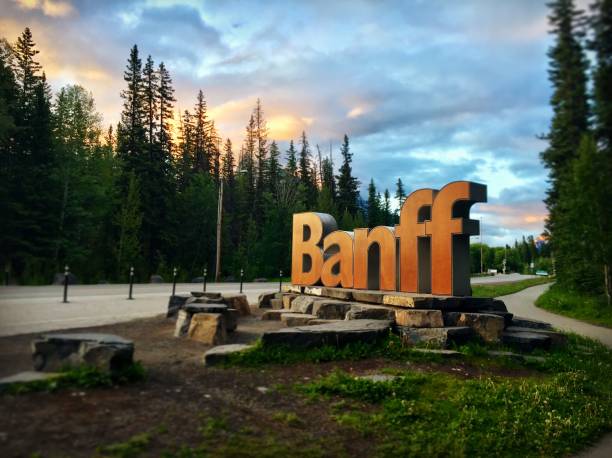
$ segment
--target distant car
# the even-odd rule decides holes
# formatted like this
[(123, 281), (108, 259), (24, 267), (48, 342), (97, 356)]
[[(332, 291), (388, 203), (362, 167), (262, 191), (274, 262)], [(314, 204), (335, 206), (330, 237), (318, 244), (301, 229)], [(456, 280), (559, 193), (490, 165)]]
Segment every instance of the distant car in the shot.
[(547, 271), (539, 270), (535, 272), (535, 275), (542, 276), (548, 276), (548, 272)]

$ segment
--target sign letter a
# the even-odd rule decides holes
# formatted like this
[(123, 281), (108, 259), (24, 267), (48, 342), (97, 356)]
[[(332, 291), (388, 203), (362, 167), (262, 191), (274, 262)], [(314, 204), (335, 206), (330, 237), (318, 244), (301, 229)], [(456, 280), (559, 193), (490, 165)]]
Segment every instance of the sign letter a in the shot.
[(307, 213), (293, 214), (292, 253), (292, 283), (298, 285), (314, 285), (319, 283), (323, 264), (323, 260), (322, 239), (328, 234), (337, 229), (337, 224), (334, 218), (329, 214), (309, 212)]

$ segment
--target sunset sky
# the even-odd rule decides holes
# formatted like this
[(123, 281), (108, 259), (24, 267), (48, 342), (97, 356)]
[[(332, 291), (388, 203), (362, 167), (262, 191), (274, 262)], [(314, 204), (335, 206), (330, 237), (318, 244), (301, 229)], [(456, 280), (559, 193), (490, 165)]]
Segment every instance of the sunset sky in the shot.
[(149, 0), (132, 1), (0, 0), (0, 35), (13, 42), (26, 25), (32, 29), (42, 63), (54, 91), (66, 84), (79, 83), (92, 92), (106, 125), (118, 122), (121, 106), (122, 75), (130, 47), (137, 43), (144, 60), (149, 53), (157, 64), (163, 60), (173, 76), (178, 110), (192, 108), (198, 88), (203, 90), (220, 134), (239, 143), (256, 99), (261, 98), (271, 137), (278, 140), (284, 152), (289, 141), (305, 130), (313, 147), (318, 143), (326, 154), (331, 143), (337, 165), (342, 134), (348, 133), (354, 155), (354, 169), (365, 197), (367, 183), (372, 176), (381, 193), (388, 187), (393, 195), (397, 178), (401, 177), (408, 191), (423, 187), (439, 187), (450, 181), (464, 179), (486, 183), (489, 190), (489, 203), (476, 205), (473, 214), (484, 219), (484, 242), (492, 244), (512, 243), (518, 236), (541, 233), (546, 212), (543, 202), (547, 175), (538, 158), (546, 143), (536, 138), (547, 130), (551, 114), (546, 52), (552, 41), (547, 29), (545, 1), (355, 1), (241, 1)]

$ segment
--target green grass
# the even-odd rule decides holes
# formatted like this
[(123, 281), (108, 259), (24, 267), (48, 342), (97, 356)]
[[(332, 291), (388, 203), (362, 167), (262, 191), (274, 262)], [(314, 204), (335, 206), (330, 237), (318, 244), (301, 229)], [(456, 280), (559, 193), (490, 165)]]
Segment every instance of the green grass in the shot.
[(612, 328), (612, 306), (608, 306), (604, 297), (602, 296), (587, 295), (583, 293), (573, 292), (566, 290), (562, 286), (555, 284), (547, 291), (536, 300), (536, 306), (555, 313), (600, 325)]
[(142, 380), (146, 377), (146, 371), (139, 362), (136, 362), (119, 372), (111, 374), (89, 366), (81, 366), (74, 368), (68, 368), (59, 373), (59, 377), (25, 383), (14, 383), (4, 388), (3, 392), (14, 395), (33, 392), (46, 391), (51, 392), (68, 388), (83, 388), (106, 387), (118, 384), (123, 384), (135, 382)]
[(330, 408), (330, 413), (340, 425), (352, 428), (376, 443), (376, 456), (559, 456), (573, 453), (585, 447), (591, 440), (612, 428), (612, 352), (598, 343), (570, 335), (569, 347), (551, 352), (546, 362), (530, 365), (540, 373), (534, 377), (517, 378), (486, 376), (470, 379), (438, 372), (394, 371), (399, 377), (390, 381), (378, 382), (357, 378), (345, 372), (337, 371), (308, 384), (298, 385), (297, 389), (308, 396), (330, 404), (330, 400), (351, 400), (344, 409)]
[(495, 284), (482, 284), (472, 285), (472, 296), (476, 297), (491, 298), (512, 294), (532, 286), (534, 286), (551, 282), (552, 280), (547, 277), (540, 277), (536, 278), (532, 278), (515, 282), (511, 282)]

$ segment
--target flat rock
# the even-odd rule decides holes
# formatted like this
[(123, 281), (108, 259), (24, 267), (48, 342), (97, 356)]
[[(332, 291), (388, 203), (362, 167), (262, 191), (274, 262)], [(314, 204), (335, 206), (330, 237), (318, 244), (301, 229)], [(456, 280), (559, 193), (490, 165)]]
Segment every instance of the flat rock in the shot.
[(205, 296), (197, 297), (191, 296), (186, 302), (186, 304), (192, 303), (201, 304), (222, 304), (223, 302), (223, 298), (221, 297), (209, 297)]
[(349, 289), (340, 288), (324, 287), (321, 295), (331, 298), (349, 301), (353, 299), (353, 295), (351, 290)]
[(205, 366), (212, 366), (225, 363), (231, 355), (253, 348), (253, 345), (239, 344), (230, 344), (226, 345), (222, 345), (214, 347), (205, 352), (203, 360)]
[(61, 373), (49, 372), (27, 371), (23, 371), (13, 375), (2, 378), (0, 378), (0, 389), (7, 386), (18, 383), (28, 383), (38, 381), (51, 379), (61, 377), (62, 375)]
[(289, 327), (300, 326), (306, 325), (312, 320), (318, 318), (314, 315), (310, 314), (296, 313), (290, 312), (288, 313), (284, 313), (280, 315), (280, 320), (284, 323)]
[(537, 320), (514, 316), (511, 323), (511, 326), (526, 328), (539, 329), (548, 330), (552, 330), (552, 325), (549, 323)]
[(414, 296), (406, 294), (384, 294), (382, 303), (386, 305), (391, 305), (399, 307), (414, 308), (422, 308), (427, 309), (432, 308), (433, 302), (433, 298), (429, 297)]
[(407, 310), (395, 310), (395, 320), (397, 325), (418, 328), (439, 328), (444, 327), (442, 312), (437, 310), (405, 309)]
[(314, 347), (324, 345), (342, 346), (352, 342), (374, 342), (387, 336), (391, 326), (391, 321), (377, 320), (346, 320), (332, 323), (318, 325), (295, 327), (266, 332), (262, 336), (262, 342), (264, 346), (279, 345), (286, 345), (303, 348)]
[(503, 332), (501, 341), (506, 345), (516, 347), (522, 351), (529, 352), (538, 349), (549, 349), (551, 344), (551, 337), (533, 332)]
[(448, 312), (444, 314), (444, 324), (447, 326), (467, 326), (473, 329), (476, 334), (484, 341), (490, 343), (495, 343), (499, 342), (505, 326), (504, 318), (493, 314), (463, 312)]
[(268, 310), (264, 311), (261, 317), (261, 320), (268, 321), (280, 321), (281, 319), (281, 315), (284, 314), (289, 313), (293, 313), (289, 310), (284, 309), (282, 310), (277, 310), (271, 309), (273, 310)]
[(282, 287), (282, 291), (285, 292), (289, 293), (302, 294), (303, 290), (303, 287), (299, 285), (285, 285)]
[(501, 317), (504, 319), (504, 323), (506, 327), (511, 326), (512, 320), (514, 316), (512, 313), (508, 312), (490, 311), (485, 312), (488, 314), (496, 315)]
[(114, 372), (132, 364), (133, 360), (134, 346), (133, 342), (116, 335), (96, 333), (59, 333), (55, 334), (46, 334), (31, 343), (34, 368), (39, 371), (57, 371), (66, 366), (90, 365), (102, 370)]
[(415, 328), (400, 326), (396, 326), (397, 330), (404, 344), (410, 346), (420, 344), (431, 344), (442, 347), (446, 347), (452, 343), (461, 344), (467, 342), (473, 335), (472, 329), (468, 327), (452, 327), (430, 328)]
[(187, 336), (191, 339), (198, 341), (208, 345), (219, 345), (224, 343), (227, 337), (225, 321), (223, 314), (215, 313), (197, 313), (192, 316)]
[(193, 314), (188, 312), (184, 310), (179, 310), (177, 318), (175, 325), (174, 337), (178, 337), (177, 338), (186, 336), (188, 331), (191, 319)]
[(383, 304), (384, 293), (380, 291), (364, 290), (351, 290), (351, 294), (354, 300), (358, 302), (363, 302), (373, 304)]
[(222, 295), (224, 303), (230, 308), (237, 309), (241, 316), (247, 316), (251, 314), (251, 312), (247, 297), (245, 294), (241, 294), (223, 293)]
[(548, 336), (551, 340), (551, 344), (554, 346), (563, 346), (567, 344), (567, 336), (561, 332), (546, 330), (548, 329), (540, 329), (521, 327), (511, 326), (506, 329), (507, 332), (529, 332), (541, 335)]
[(331, 299), (322, 299), (313, 303), (312, 314), (321, 319), (334, 319), (343, 320), (347, 312), (351, 309), (352, 303)]
[(298, 296), (297, 294), (289, 293), (284, 293), (282, 298), (283, 308), (286, 309), (290, 309), (293, 301)]
[(258, 297), (258, 307), (261, 308), (269, 308), (270, 306), (270, 300), (275, 298), (275, 292), (262, 292)]
[(291, 312), (310, 314), (312, 313), (313, 305), (315, 301), (320, 298), (306, 295), (300, 295), (293, 300), (291, 304)]
[(313, 319), (308, 322), (307, 325), (311, 326), (316, 325), (332, 323), (338, 322), (343, 320), (329, 319)]
[(395, 309), (388, 307), (376, 305), (356, 303), (352, 303), (350, 310), (346, 313), (345, 318), (346, 320), (363, 319), (378, 319), (394, 321), (395, 319)]
[(277, 310), (279, 309), (283, 309), (283, 303), (282, 298), (275, 298), (277, 297), (270, 299), (270, 307)]
[(193, 291), (189, 294), (194, 297), (199, 298), (203, 297), (211, 299), (221, 299), (222, 297), (222, 293), (218, 292), (209, 292), (197, 291)]

